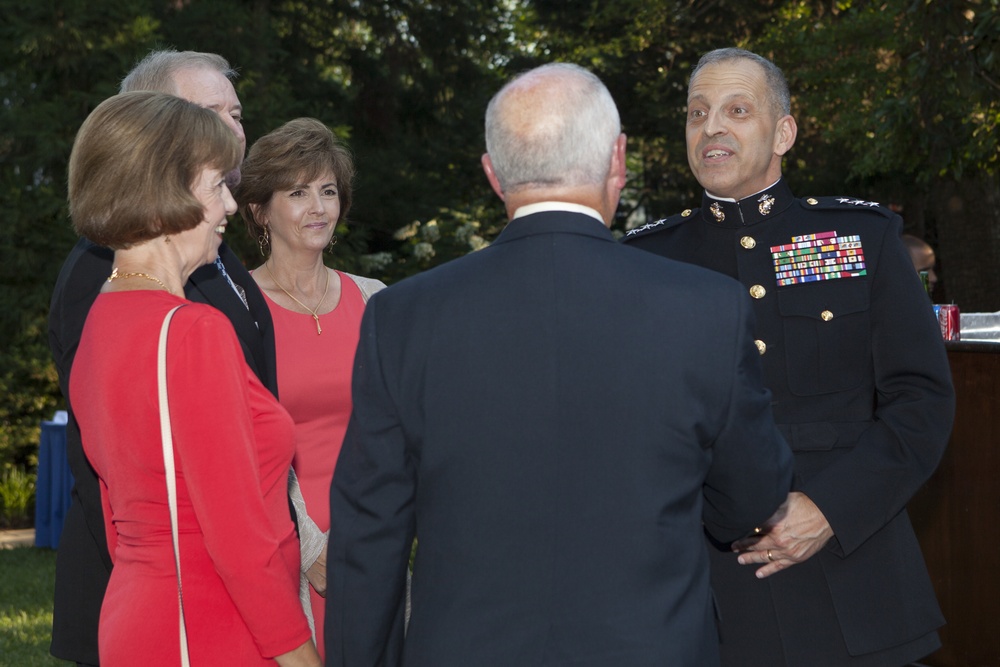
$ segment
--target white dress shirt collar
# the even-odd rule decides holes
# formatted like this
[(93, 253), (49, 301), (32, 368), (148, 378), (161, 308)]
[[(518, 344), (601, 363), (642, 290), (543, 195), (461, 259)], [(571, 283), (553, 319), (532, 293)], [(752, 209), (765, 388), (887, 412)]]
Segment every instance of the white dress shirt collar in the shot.
[[(733, 198), (719, 197), (706, 190), (706, 194), (713, 199), (720, 200), (718, 201), (736, 202), (737, 200)], [(782, 179), (779, 179), (766, 188), (759, 191), (748, 196), (749, 197), (752, 197), (773, 187)], [(748, 197), (743, 197), (745, 199)]]
[(512, 219), (515, 219), (529, 215), (542, 212), (561, 211), (572, 212), (584, 214), (594, 218), (604, 224), (604, 220), (596, 210), (590, 207), (574, 203), (555, 201), (546, 201), (526, 205), (519, 207), (515, 212)]

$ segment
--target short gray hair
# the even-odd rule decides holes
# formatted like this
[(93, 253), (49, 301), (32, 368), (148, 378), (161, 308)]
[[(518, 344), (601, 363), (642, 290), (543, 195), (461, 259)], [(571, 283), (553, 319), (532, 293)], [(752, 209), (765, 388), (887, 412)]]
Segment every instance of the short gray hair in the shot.
[(225, 58), (217, 54), (191, 51), (178, 51), (170, 49), (152, 51), (134, 66), (132, 70), (125, 76), (120, 85), (120, 92), (151, 91), (176, 94), (176, 88), (173, 77), (176, 72), (188, 69), (208, 69), (220, 72), (230, 80), (234, 80), (238, 75)]
[[(575, 64), (553, 63), (524, 72), (506, 84), (490, 101), (486, 112), (485, 127), (486, 147), (502, 191), (506, 193), (537, 187), (565, 186), (571, 187), (601, 183), (607, 176), (615, 142), (621, 131), (619, 113), (609, 92), (597, 76)], [(536, 89), (530, 100), (517, 93), (532, 88)]]
[(744, 49), (732, 47), (713, 50), (703, 55), (696, 65), (692, 72), (690, 80), (693, 82), (699, 71), (706, 66), (736, 60), (747, 60), (755, 63), (763, 69), (766, 84), (771, 95), (771, 104), (776, 113), (780, 116), (789, 115), (791, 111), (791, 99), (788, 83), (781, 69), (768, 59), (764, 57)]

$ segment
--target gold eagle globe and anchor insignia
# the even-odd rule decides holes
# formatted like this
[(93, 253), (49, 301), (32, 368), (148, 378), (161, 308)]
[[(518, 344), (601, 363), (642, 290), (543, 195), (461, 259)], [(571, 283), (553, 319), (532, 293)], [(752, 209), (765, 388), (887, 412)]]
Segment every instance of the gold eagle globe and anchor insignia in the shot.
[(775, 203), (776, 199), (772, 196), (768, 194), (764, 194), (758, 201), (758, 209), (761, 215), (768, 215), (771, 211)]
[(726, 216), (721, 206), (718, 202), (714, 202), (709, 208), (709, 209), (715, 218), (717, 222), (723, 222)]

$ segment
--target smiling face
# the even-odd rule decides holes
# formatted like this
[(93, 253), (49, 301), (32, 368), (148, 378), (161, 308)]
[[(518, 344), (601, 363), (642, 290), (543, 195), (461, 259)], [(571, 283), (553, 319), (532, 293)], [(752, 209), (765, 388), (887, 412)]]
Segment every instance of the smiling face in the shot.
[(225, 175), (221, 170), (209, 168), (201, 171), (192, 186), (192, 192), (203, 208), (203, 220), (195, 227), (176, 235), (177, 242), (183, 244), (194, 266), (215, 262), (227, 222), (226, 217), (236, 212), (236, 204), (226, 184)]
[(793, 145), (796, 134), (795, 120), (789, 115), (780, 116), (774, 109), (763, 70), (758, 64), (748, 60), (734, 59), (705, 66), (697, 72), (689, 87), (686, 132), (688, 162), (699, 183), (711, 194), (723, 198), (743, 199), (768, 187), (781, 177), (781, 158)]
[(270, 230), (272, 248), (276, 254), (288, 249), (294, 252), (306, 251), (321, 253), (331, 241), (340, 215), (340, 202), (336, 179), (333, 174), (328, 172), (309, 182), (296, 183), (291, 189), (275, 191), (263, 216)]

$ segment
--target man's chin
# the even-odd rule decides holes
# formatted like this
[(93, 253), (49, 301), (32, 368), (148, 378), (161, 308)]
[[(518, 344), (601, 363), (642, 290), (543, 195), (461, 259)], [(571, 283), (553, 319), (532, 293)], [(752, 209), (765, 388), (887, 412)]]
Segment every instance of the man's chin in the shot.
[(703, 173), (696, 176), (699, 183), (702, 187), (712, 195), (718, 198), (737, 198), (734, 194), (737, 190), (738, 183), (734, 183), (731, 178), (720, 178), (721, 174), (711, 174), (707, 175)]

